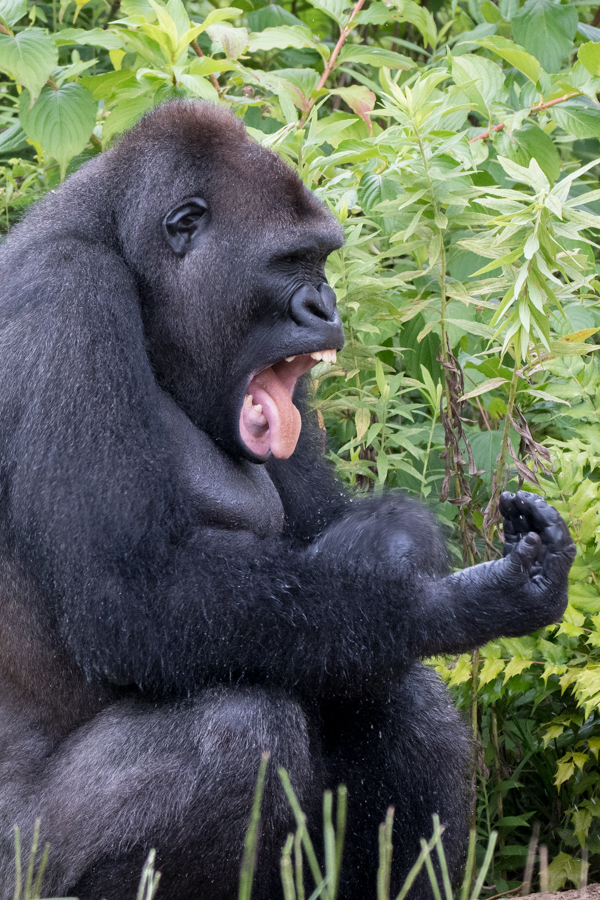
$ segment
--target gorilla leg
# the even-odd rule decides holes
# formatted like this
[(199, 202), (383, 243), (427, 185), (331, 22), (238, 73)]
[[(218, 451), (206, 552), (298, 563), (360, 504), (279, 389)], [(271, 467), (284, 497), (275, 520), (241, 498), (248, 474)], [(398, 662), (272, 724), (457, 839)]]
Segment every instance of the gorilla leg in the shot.
[[(420, 851), (419, 839), (433, 834), (432, 814), (437, 812), (446, 828), (443, 840), (451, 876), (455, 881), (460, 875), (465, 856), (468, 821), (467, 771), (469, 758), (469, 742), (466, 728), (435, 673), (420, 665), (412, 669), (387, 700), (364, 701), (358, 706), (323, 708), (324, 732), (323, 746), (328, 783), (332, 786), (344, 781), (348, 788), (348, 811), (347, 834), (342, 871), (341, 900), (361, 900), (375, 893), (378, 858), (378, 828), (391, 804), (395, 809), (392, 878), (392, 897), (397, 893)], [(429, 881), (424, 870), (410, 893), (411, 900), (430, 897)]]
[(162, 873), (160, 895), (164, 900), (196, 900), (225, 900), (237, 895), (239, 869), (261, 754), (267, 749), (271, 754), (264, 799), (256, 898), (275, 898), (279, 892), (279, 855), (286, 835), (293, 827), (293, 816), (279, 783), (276, 766), (283, 765), (289, 772), (302, 803), (311, 808), (311, 797), (321, 793), (313, 788), (310, 739), (306, 720), (299, 706), (281, 694), (257, 688), (220, 688), (204, 690), (196, 699), (182, 703), (154, 705), (137, 701), (121, 703), (107, 709), (61, 743), (47, 759), (35, 785), (36, 799), (30, 801), (19, 822), (27, 832), (35, 816), (42, 818), (42, 839), (51, 842), (49, 872), (44, 887), (55, 896), (77, 896), (84, 900), (121, 900), (134, 896), (145, 856), (153, 846), (157, 851), (157, 867)]

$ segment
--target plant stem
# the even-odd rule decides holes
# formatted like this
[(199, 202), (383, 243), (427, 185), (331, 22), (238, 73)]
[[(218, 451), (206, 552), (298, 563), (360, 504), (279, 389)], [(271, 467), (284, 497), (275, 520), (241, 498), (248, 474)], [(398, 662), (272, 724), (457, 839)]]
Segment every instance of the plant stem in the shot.
[[(564, 102), (576, 96), (581, 96), (581, 92), (571, 92), (560, 97), (549, 101), (539, 103), (530, 110), (530, 114), (535, 113)], [(489, 138), (491, 133), (501, 131), (506, 127), (504, 123), (500, 123), (468, 141), (470, 143)]]
[(477, 770), (478, 720), (477, 693), (478, 693), (478, 673), (480, 652), (477, 648), (472, 655), (471, 694), (471, 713), (472, 749), (472, 787), (471, 830), (476, 830), (477, 812), (476, 797), (475, 790)]
[[(346, 25), (341, 30), (340, 36), (329, 59), (325, 65), (324, 70), (315, 91), (320, 91), (324, 86), (334, 66), (338, 56), (344, 44), (353, 28), (352, 22), (364, 4), (365, 0), (357, 0)], [(298, 126), (300, 129), (304, 125), (316, 101), (316, 97), (311, 97), (306, 110), (301, 119)]]
[[(209, 76), (214, 88), (221, 97), (221, 87), (215, 74), (216, 73), (211, 73)], [(198, 57), (205, 57), (203, 52), (198, 44), (197, 40), (191, 41), (191, 47)]]
[[(514, 367), (512, 376), (505, 420), (500, 456), (497, 465), (497, 478), (496, 482), (497, 488), (497, 492), (502, 486), (503, 475), (506, 464), (506, 459), (511, 421), (514, 408), (519, 376), (517, 364), (517, 352), (516, 345), (514, 345)], [(491, 498), (494, 501), (498, 498)]]

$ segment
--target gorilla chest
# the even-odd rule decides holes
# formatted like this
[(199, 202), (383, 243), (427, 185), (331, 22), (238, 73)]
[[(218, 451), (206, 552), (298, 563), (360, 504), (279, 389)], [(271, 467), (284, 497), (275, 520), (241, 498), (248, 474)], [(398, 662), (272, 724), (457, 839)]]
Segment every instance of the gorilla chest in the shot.
[(235, 460), (218, 448), (209, 436), (195, 427), (187, 417), (168, 396), (164, 395), (163, 400), (170, 448), (174, 456), (176, 475), (194, 523), (212, 528), (249, 532), (259, 538), (276, 537), (281, 533), (284, 522), (284, 512), (280, 497), (264, 466), (244, 460)]

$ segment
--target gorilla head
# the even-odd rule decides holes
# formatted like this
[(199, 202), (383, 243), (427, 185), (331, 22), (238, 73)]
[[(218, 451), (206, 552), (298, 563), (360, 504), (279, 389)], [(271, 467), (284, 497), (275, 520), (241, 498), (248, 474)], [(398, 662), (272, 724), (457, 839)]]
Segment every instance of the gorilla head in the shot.
[(176, 102), (158, 108), (127, 135), (110, 155), (109, 180), (119, 178), (121, 189), (113, 198), (121, 255), (139, 280), (144, 325), (156, 378), (193, 421), (230, 453), (263, 462), (271, 455), (286, 459), (294, 451), (300, 431), (300, 416), (291, 399), (297, 379), (311, 368), (323, 352), (328, 359), (344, 342), (334, 294), (324, 278), (325, 257), (342, 244), (342, 229), (287, 165), (249, 138), (241, 122), (226, 111), (207, 104)]

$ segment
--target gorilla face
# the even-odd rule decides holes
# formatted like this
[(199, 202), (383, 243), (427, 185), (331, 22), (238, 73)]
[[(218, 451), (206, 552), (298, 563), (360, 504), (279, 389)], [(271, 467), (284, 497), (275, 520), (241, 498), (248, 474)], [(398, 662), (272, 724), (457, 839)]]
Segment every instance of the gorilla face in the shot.
[[(169, 149), (169, 134), (161, 129), (160, 110), (153, 115), (152, 134), (146, 134), (143, 120), (112, 153), (115, 166), (124, 152), (131, 161), (133, 143), (140, 143), (140, 164), (132, 174), (138, 196), (140, 178), (144, 184), (143, 225), (124, 199), (117, 218), (123, 222), (123, 242), (128, 265), (138, 273), (143, 315), (151, 360), (158, 380), (197, 425), (233, 455), (264, 463), (269, 457), (288, 458), (296, 448), (301, 426), (300, 415), (292, 401), (297, 380), (321, 359), (332, 361), (343, 344), (343, 333), (334, 293), (325, 280), (324, 267), (328, 253), (342, 245), (342, 231), (333, 217), (279, 158), (250, 139), (241, 123), (211, 107), (204, 111), (200, 104), (195, 121), (186, 109), (186, 138), (179, 129)], [(170, 106), (170, 129), (173, 125), (173, 110)]]

